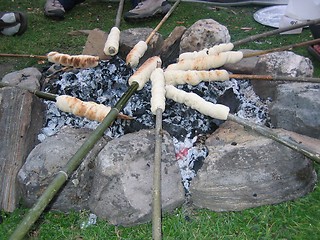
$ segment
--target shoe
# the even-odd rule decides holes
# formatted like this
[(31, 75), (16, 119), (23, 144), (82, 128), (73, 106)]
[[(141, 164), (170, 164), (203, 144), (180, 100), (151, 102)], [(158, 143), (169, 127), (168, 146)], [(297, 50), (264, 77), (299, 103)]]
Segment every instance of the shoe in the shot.
[(154, 0), (146, 0), (144, 1), (139, 3), (135, 8), (124, 14), (124, 19), (129, 22), (132, 21), (137, 21), (159, 16), (164, 15), (170, 10), (171, 6), (166, 0), (162, 1), (155, 1), (157, 2), (156, 4)]
[(198, 2), (212, 4), (216, 6), (237, 6), (252, 5), (250, 4), (257, 5), (284, 5), (288, 4), (288, 0), (184, 0), (182, 1), (189, 2)]
[(20, 12), (0, 12), (0, 33), (4, 35), (11, 36), (18, 35), (22, 35), (27, 29), (27, 17), (24, 13)]
[(44, 14), (48, 17), (55, 19), (63, 19), (65, 14), (65, 10), (64, 8), (58, 0), (47, 0), (44, 9)]

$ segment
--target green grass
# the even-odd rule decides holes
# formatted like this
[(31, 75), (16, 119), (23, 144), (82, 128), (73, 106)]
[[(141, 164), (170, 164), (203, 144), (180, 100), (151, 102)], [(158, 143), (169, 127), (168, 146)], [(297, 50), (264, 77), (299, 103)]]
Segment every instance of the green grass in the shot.
[[(237, 212), (229, 212), (217, 213), (207, 210), (199, 210), (187, 211), (183, 208), (179, 208), (172, 213), (164, 216), (162, 224), (163, 226), (163, 239), (173, 240), (214, 239), (294, 239), (300, 240), (319, 239), (320, 229), (320, 191), (317, 187), (315, 191), (303, 198), (275, 205), (264, 206)], [(109, 225), (105, 220), (98, 220), (97, 224), (89, 226), (83, 229), (80, 228), (81, 224), (88, 220), (89, 212), (72, 212), (67, 214), (51, 211), (43, 214), (37, 223), (30, 232), (29, 239), (84, 239), (88, 240), (99, 239), (115, 239), (132, 240), (151, 239), (152, 233), (152, 226), (150, 223), (132, 227), (117, 227)], [(5, 222), (0, 225), (0, 236), (6, 239), (13, 230), (28, 209), (19, 208), (13, 214), (2, 213)]]
[[(55, 21), (44, 17), (43, 12), (43, 8), (45, 0), (11, 0), (2, 2), (0, 6), (0, 11), (11, 11), (18, 10), (27, 13), (29, 20), (29, 27), (25, 35), (13, 37), (1, 36), (0, 53), (30, 54), (39, 55), (44, 55), (51, 51), (57, 51), (72, 54), (81, 54), (84, 45), (86, 41), (86, 36), (71, 36), (67, 33), (74, 30), (87, 30), (98, 28), (108, 32), (114, 24), (118, 3), (95, 0), (86, 1), (85, 3), (77, 6), (72, 11), (68, 12), (64, 21)], [(246, 7), (220, 8), (216, 8), (212, 5), (208, 4), (194, 3), (187, 3), (181, 2), (172, 16), (166, 21), (159, 31), (164, 37), (168, 36), (175, 26), (182, 25), (188, 27), (198, 20), (208, 18), (214, 19), (227, 27), (232, 38), (231, 41), (235, 41), (246, 37), (252, 35), (270, 30), (271, 28), (262, 25), (254, 21), (252, 15), (259, 7), (250, 6)], [(267, 49), (313, 39), (312, 38), (310, 31), (306, 28), (301, 35), (279, 35), (262, 39), (257, 43), (250, 43), (242, 46), (242, 48), (261, 49)], [(21, 69), (25, 67), (34, 66), (43, 67), (34, 59), (0, 58), (0, 62), (10, 62), (14, 69)], [(137, 23), (128, 23), (122, 20), (120, 30), (137, 27), (148, 27), (155, 28), (159, 22), (159, 18), (155, 20)], [(315, 67), (315, 76), (320, 76), (319, 63), (307, 53), (305, 46), (294, 51), (300, 54), (309, 57), (313, 60)], [(126, 1), (124, 9), (124, 12), (130, 9), (130, 2)], [(244, 27), (252, 28), (252, 30), (243, 30)]]
[[(302, 198), (276, 205), (259, 207), (238, 212), (217, 213), (207, 210), (198, 210), (188, 211), (183, 207), (170, 214), (165, 215), (163, 219), (163, 239), (202, 239), (319, 239), (320, 230), (320, 190), (318, 186), (313, 192)], [(87, 0), (85, 4), (80, 5), (67, 14), (65, 20), (57, 22), (44, 17), (42, 11), (45, 0), (10, 0), (1, 2), (0, 11), (8, 11), (19, 10), (27, 13), (29, 18), (29, 27), (25, 35), (14, 37), (0, 36), (0, 53), (32, 54), (43, 55), (51, 51), (57, 51), (72, 54), (80, 54), (86, 41), (86, 36), (71, 36), (67, 34), (71, 31), (98, 28), (105, 31), (109, 31), (113, 25), (118, 3), (93, 0)], [(30, 239), (137, 239), (151, 239), (152, 233), (151, 223), (133, 227), (115, 227), (102, 220), (98, 220), (97, 225), (92, 225), (84, 229), (80, 228), (81, 223), (88, 220), (89, 212), (72, 212), (67, 214), (51, 211), (44, 213), (33, 227), (29, 234)], [(161, 35), (168, 36), (175, 26), (180, 25), (190, 27), (196, 20), (207, 18), (213, 18), (228, 28), (233, 42), (248, 36), (270, 30), (272, 29), (261, 25), (252, 20), (252, 14), (260, 8), (252, 6), (237, 8), (215, 8), (211, 5), (197, 3), (186, 3), (182, 2), (160, 30)], [(282, 35), (262, 39), (257, 43), (250, 43), (243, 46), (243, 48), (259, 49), (267, 49), (312, 39), (311, 33), (306, 28), (301, 35)], [(21, 220), (28, 209), (22, 207), (11, 213), (0, 212), (4, 222), (0, 224), (0, 239), (7, 239)], [(12, 65), (12, 71), (32, 66), (43, 68), (48, 64), (39, 64), (35, 59), (0, 58), (0, 63), (6, 62)], [(160, 20), (153, 20), (145, 22), (130, 24), (122, 21), (121, 26), (122, 30), (135, 27), (149, 27), (154, 28)], [(320, 76), (319, 63), (307, 53), (305, 46), (294, 51), (311, 59), (315, 67), (315, 76)], [(129, 10), (130, 4), (125, 2), (125, 11)], [(250, 27), (249, 31), (243, 30), (244, 27)], [(319, 165), (316, 165), (317, 173), (319, 173)]]

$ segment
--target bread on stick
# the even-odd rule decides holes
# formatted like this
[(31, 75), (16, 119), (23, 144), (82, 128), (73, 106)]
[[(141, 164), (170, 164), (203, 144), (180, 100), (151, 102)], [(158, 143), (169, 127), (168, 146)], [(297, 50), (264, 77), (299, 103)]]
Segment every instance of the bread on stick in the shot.
[(139, 85), (138, 90), (141, 90), (144, 86), (146, 82), (150, 79), (151, 74), (156, 68), (161, 66), (162, 61), (161, 60), (157, 55), (146, 60), (138, 69), (128, 80), (130, 86), (133, 82), (137, 82)]
[(169, 70), (164, 72), (165, 82), (166, 80), (166, 85), (176, 85), (183, 84), (198, 85), (200, 82), (205, 81), (224, 81), (229, 80), (229, 73), (225, 70), (212, 70), (208, 71), (202, 70), (203, 71), (189, 70), (186, 71), (182, 70)]
[(138, 66), (140, 58), (143, 56), (147, 49), (147, 43), (143, 41), (139, 41), (129, 53), (126, 58), (126, 62), (130, 67), (134, 68)]
[(49, 52), (47, 55), (49, 61), (53, 63), (60, 64), (66, 66), (72, 66), (76, 68), (90, 68), (95, 67), (97, 66), (99, 62), (99, 58), (98, 56), (84, 55), (74, 55), (72, 56), (67, 54), (63, 54), (56, 52)]
[(104, 53), (107, 55), (113, 56), (117, 54), (119, 49), (120, 33), (120, 29), (119, 31), (118, 27), (114, 27), (111, 29), (104, 47)]
[(206, 48), (200, 51), (188, 52), (183, 53), (179, 55), (179, 61), (183, 60), (192, 59), (198, 57), (210, 55), (214, 55), (222, 52), (231, 51), (234, 47), (233, 43), (223, 43), (214, 46), (208, 49)]
[(227, 63), (235, 63), (239, 61), (243, 58), (243, 53), (240, 51), (230, 51), (226, 52), (222, 52), (218, 54), (214, 55), (210, 55), (197, 57), (193, 59), (188, 59), (182, 60), (177, 63), (169, 65), (166, 70), (208, 70), (212, 68), (217, 68), (222, 66)]
[(186, 60), (189, 59), (193, 59), (197, 57), (206, 56), (208, 55), (208, 49), (204, 49), (200, 51), (188, 52), (186, 52), (179, 55), (178, 61)]
[(219, 44), (214, 46), (210, 48), (209, 47), (208, 54), (208, 55), (212, 55), (222, 53), (220, 52), (224, 52), (231, 51), (234, 47), (233, 43), (221, 43), (223, 44)]
[(166, 88), (166, 97), (175, 101), (176, 102), (184, 104), (198, 111), (203, 114), (219, 120), (226, 120), (228, 116), (230, 110), (229, 107), (225, 106), (221, 104), (214, 104), (205, 100), (196, 94), (194, 93), (188, 93), (182, 90), (180, 90), (175, 87), (171, 85), (166, 85), (165, 90)]
[[(74, 115), (87, 118), (87, 119), (95, 121), (102, 122), (103, 120), (111, 110), (111, 107), (103, 105), (104, 104), (98, 104), (94, 102), (86, 102), (82, 101), (79, 99), (71, 96), (65, 95), (61, 95), (56, 98), (56, 106), (62, 111), (74, 114)], [(124, 119), (132, 119), (132, 118), (122, 114), (119, 114), (119, 118)]]
[(165, 109), (165, 82), (163, 70), (160, 68), (156, 68), (151, 74), (150, 79), (152, 84), (151, 95), (151, 111), (155, 116), (156, 114), (157, 109), (161, 109), (162, 111), (162, 113)]

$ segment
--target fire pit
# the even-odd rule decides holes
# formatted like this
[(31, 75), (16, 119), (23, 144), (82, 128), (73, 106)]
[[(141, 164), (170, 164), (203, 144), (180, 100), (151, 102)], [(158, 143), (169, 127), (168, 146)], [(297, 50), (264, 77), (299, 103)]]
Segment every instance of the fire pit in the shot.
[[(217, 120), (202, 114), (197, 111), (182, 104), (177, 103), (172, 100), (167, 100), (166, 105), (166, 109), (163, 115), (163, 129), (170, 133), (174, 140), (177, 159), (179, 163), (185, 188), (189, 189), (189, 182), (194, 176), (198, 166), (207, 154), (207, 149), (203, 144), (200, 148), (198, 143), (203, 140), (209, 135), (216, 130), (223, 121)], [(109, 61), (101, 61), (97, 67), (90, 69), (77, 70), (73, 72), (68, 72), (63, 74), (46, 86), (45, 90), (51, 92), (61, 95), (65, 94), (79, 98), (84, 101), (94, 101), (106, 105), (113, 106), (128, 87), (128, 78), (133, 74), (133, 70), (127, 67), (124, 61), (118, 57), (114, 57)], [(196, 86), (182, 85), (177, 87), (187, 92), (194, 92), (208, 101), (215, 103), (220, 103), (229, 106), (232, 112), (236, 113), (243, 118), (251, 119), (258, 123), (269, 124), (267, 102), (262, 100), (255, 94), (249, 81), (237, 81), (232, 79), (224, 82), (202, 82)], [(125, 134), (138, 131), (142, 129), (149, 129), (154, 128), (155, 121), (150, 109), (151, 88), (151, 84), (147, 83), (143, 89), (139, 91), (131, 98), (123, 109), (123, 113), (134, 118), (133, 120), (116, 120), (105, 133), (109, 137), (116, 138)], [(59, 111), (54, 102), (46, 101), (48, 106), (46, 126), (43, 128), (39, 138), (41, 140), (58, 132), (61, 127), (66, 125), (78, 128), (89, 128), (93, 129), (97, 127), (98, 122), (92, 121)]]

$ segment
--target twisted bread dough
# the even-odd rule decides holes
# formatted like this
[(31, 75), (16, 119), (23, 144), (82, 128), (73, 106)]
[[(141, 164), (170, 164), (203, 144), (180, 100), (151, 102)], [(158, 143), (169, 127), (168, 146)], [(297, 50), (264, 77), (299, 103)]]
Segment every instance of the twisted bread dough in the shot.
[(116, 27), (114, 27), (111, 29), (104, 47), (104, 53), (107, 55), (113, 56), (117, 54), (119, 49), (120, 34), (120, 30)]
[(137, 82), (139, 85), (138, 90), (141, 90), (144, 86), (146, 82), (150, 79), (151, 74), (157, 67), (161, 67), (161, 65), (162, 61), (161, 61), (160, 57), (156, 56), (150, 58), (140, 66), (138, 70), (129, 78), (129, 84), (130, 86), (133, 82)]
[(222, 52), (214, 55), (199, 56), (194, 58), (188, 59), (184, 59), (178, 62), (179, 63), (172, 64), (167, 67), (167, 70), (208, 70), (212, 68), (217, 68), (222, 66), (227, 63), (235, 63), (239, 61), (243, 58), (243, 53), (240, 51), (230, 51), (226, 52)]
[(168, 85), (165, 87), (166, 91), (166, 97), (175, 101), (175, 102), (182, 103), (196, 110), (205, 115), (221, 120), (226, 120), (228, 116), (230, 110), (229, 107), (225, 106), (221, 104), (214, 104), (205, 100), (196, 94), (194, 93), (188, 93), (182, 90), (180, 90), (171, 85)]
[(200, 71), (190, 70), (186, 71), (182, 70), (170, 70), (164, 72), (165, 80), (167, 85), (174, 85), (185, 84), (196, 85), (200, 83), (202, 81), (224, 81), (229, 80), (229, 75), (227, 71), (225, 70), (220, 70)]
[(163, 113), (164, 109), (165, 111), (165, 82), (163, 70), (160, 68), (156, 68), (152, 73), (150, 77), (151, 83), (152, 83), (151, 96), (151, 110), (154, 115), (156, 115), (156, 113), (157, 109), (161, 109)]
[(95, 67), (97, 66), (99, 62), (99, 58), (98, 56), (84, 55), (74, 55), (72, 56), (67, 54), (63, 54), (56, 52), (49, 52), (47, 55), (49, 61), (53, 63), (60, 64), (66, 66), (72, 66), (76, 68), (88, 68)]
[[(94, 102), (87, 102), (81, 101), (81, 100), (71, 96), (65, 95), (61, 95), (56, 98), (56, 106), (62, 111), (74, 114), (74, 115), (87, 118), (87, 119), (102, 122), (103, 120), (111, 110), (111, 107), (103, 105), (104, 104), (98, 104)], [(126, 119), (131, 119), (131, 118), (125, 115), (119, 114), (119, 118)]]
[(143, 41), (139, 41), (129, 53), (126, 58), (126, 63), (133, 68), (137, 67), (139, 63), (140, 58), (143, 56), (147, 49), (147, 43)]

